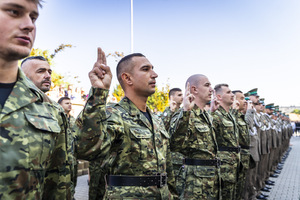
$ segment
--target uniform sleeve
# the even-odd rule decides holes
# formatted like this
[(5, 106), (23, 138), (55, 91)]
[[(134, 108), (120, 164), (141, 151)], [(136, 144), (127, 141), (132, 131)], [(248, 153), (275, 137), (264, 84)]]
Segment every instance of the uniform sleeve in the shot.
[(100, 151), (104, 141), (107, 136), (107, 124), (106, 105), (106, 101), (108, 93), (108, 90), (97, 88), (92, 88), (90, 91), (88, 100), (83, 110), (79, 115), (76, 121), (76, 125), (74, 127), (75, 134), (77, 138), (76, 148), (77, 150), (77, 158), (80, 159), (91, 160), (96, 159)]
[(170, 126), (171, 119), (172, 115), (176, 112), (172, 112), (170, 109), (166, 109), (162, 114), (161, 118), (164, 124), (166, 130), (169, 130)]
[(186, 146), (185, 142), (189, 136), (189, 131), (188, 131), (190, 115), (191, 112), (189, 111), (183, 111), (182, 109), (174, 115), (171, 120), (170, 128), (169, 133), (170, 131), (171, 138), (170, 143), (172, 152), (173, 151), (179, 151), (184, 148), (185, 144)]

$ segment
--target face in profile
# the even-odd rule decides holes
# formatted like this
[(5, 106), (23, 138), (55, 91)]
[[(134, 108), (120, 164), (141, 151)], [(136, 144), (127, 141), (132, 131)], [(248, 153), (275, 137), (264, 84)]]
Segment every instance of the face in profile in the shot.
[(18, 60), (23, 58), (29, 55), (35, 39), (36, 29), (35, 22), (38, 16), (38, 9), (37, 5), (33, 1), (25, 0), (1, 0), (0, 3), (0, 58), (7, 60)]
[(147, 58), (143, 57), (132, 57), (132, 62), (134, 66), (131, 73), (130, 72), (131, 79), (132, 89), (136, 94), (147, 97), (155, 93), (156, 81), (156, 79), (158, 76), (155, 72), (152, 65)]
[(213, 90), (210, 82), (206, 76), (201, 76), (201, 78), (199, 78), (199, 80), (196, 86), (192, 86), (194, 87), (194, 92), (193, 92), (196, 98), (198, 98), (201, 102), (206, 104), (207, 103), (211, 100), (213, 92)]

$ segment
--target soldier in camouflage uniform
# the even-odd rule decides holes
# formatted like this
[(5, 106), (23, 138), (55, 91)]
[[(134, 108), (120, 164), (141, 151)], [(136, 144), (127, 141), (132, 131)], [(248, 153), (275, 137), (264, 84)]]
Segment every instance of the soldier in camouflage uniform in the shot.
[[(181, 105), (183, 100), (183, 96), (182, 91), (180, 88), (172, 88), (169, 92), (169, 105), (171, 106), (166, 107), (166, 108), (162, 114), (161, 119), (163, 120), (166, 130), (169, 130), (170, 126), (170, 122), (172, 117), (175, 112), (177, 112)], [(177, 189), (178, 193), (181, 193), (180, 188), (182, 188), (182, 181), (178, 180), (178, 177), (179, 171), (182, 165), (182, 161), (184, 157), (180, 152), (171, 152), (172, 157), (172, 161), (173, 165), (174, 173), (176, 181)]]
[[(49, 91), (51, 86), (51, 77), (52, 71), (50, 66), (47, 60), (42, 56), (31, 56), (23, 60), (21, 64), (21, 68), (26, 76), (42, 91), (45, 93)], [(68, 146), (67, 144), (68, 152), (68, 164), (69, 170), (71, 174), (71, 183), (72, 197), (74, 196), (77, 179), (77, 164), (76, 159), (74, 156), (74, 152), (75, 146), (74, 141), (75, 139), (73, 131), (69, 131), (68, 132)], [(52, 103), (57, 105), (58, 108), (60, 108), (59, 112), (65, 113), (67, 118), (68, 123), (71, 130), (75, 123), (75, 118), (69, 115), (70, 110), (71, 112), (71, 106), (66, 107), (67, 103), (61, 107), (62, 100), (69, 101), (71, 100), (67, 97), (63, 97), (58, 101), (58, 105), (56, 102), (52, 101)], [(72, 124), (70, 123), (70, 119), (72, 120)]]
[(171, 141), (171, 147), (172, 151), (179, 151), (185, 156), (184, 165), (179, 175), (183, 182), (180, 197), (180, 199), (220, 199), (220, 182), (219, 169), (220, 161), (217, 157), (217, 146), (215, 133), (213, 127), (211, 115), (204, 110), (205, 104), (211, 100), (212, 90), (211, 85), (207, 77), (200, 74), (192, 75), (187, 81), (186, 86), (186, 91), (184, 99), (184, 106), (172, 117), (170, 132), (172, 136)]
[(237, 125), (239, 136), (239, 144), (241, 148), (241, 156), (240, 165), (238, 173), (238, 177), (236, 193), (236, 199), (244, 199), (245, 191), (246, 177), (246, 173), (248, 172), (250, 161), (250, 137), (249, 133), (248, 126), (245, 120), (245, 116), (247, 104), (244, 94), (240, 90), (236, 90), (232, 92), (235, 96), (235, 101), (233, 105), (232, 115), (236, 117), (235, 118)]
[(166, 130), (169, 130), (170, 124), (171, 119), (174, 113), (179, 109), (181, 105), (183, 100), (183, 96), (182, 92), (180, 88), (172, 88), (169, 92), (169, 105), (171, 106), (166, 107), (163, 113), (162, 114), (161, 118), (163, 121), (163, 122), (165, 125)]
[(216, 135), (219, 152), (219, 156), (222, 163), (221, 168), (222, 190), (222, 199), (235, 199), (236, 186), (238, 174), (239, 165), (240, 161), (240, 155), (239, 138), (237, 126), (236, 122), (229, 110), (234, 100), (234, 96), (227, 84), (219, 84), (214, 87), (216, 97), (220, 105), (217, 110), (213, 111), (212, 109), (213, 123), (216, 131)]
[(0, 2), (0, 69), (0, 88), (1, 92), (0, 105), (0, 144), (1, 152), (0, 157), (1, 161), (0, 174), (0, 199), (71, 199), (70, 169), (67, 165), (68, 160), (66, 135), (68, 130), (67, 122), (65, 116), (55, 104), (29, 80), (18, 67), (18, 60), (24, 58), (29, 54), (35, 38), (35, 21), (38, 16), (38, 9), (39, 1), (27, 0), (4, 0)]
[[(86, 104), (86, 112), (81, 113), (80, 117), (94, 112), (100, 123), (101, 121), (105, 120), (105, 126), (101, 129), (95, 124), (90, 124), (88, 128), (78, 123), (80, 130), (89, 129), (91, 136), (90, 142), (78, 139), (81, 145), (95, 145), (91, 151), (86, 153), (87, 158), (103, 159), (102, 155), (107, 165), (108, 175), (106, 176), (107, 188), (104, 199), (173, 199), (172, 191), (176, 198), (175, 179), (172, 170), (171, 156), (169, 146), (169, 134), (165, 129), (162, 121), (157, 117), (147, 108), (146, 103), (148, 97), (155, 92), (155, 81), (157, 74), (153, 71), (153, 67), (149, 61), (141, 54), (132, 54), (122, 58), (117, 67), (117, 73), (118, 79), (125, 93), (125, 97), (118, 103), (105, 109), (105, 104), (100, 105)], [(93, 69), (89, 74), (92, 84), (95, 85), (89, 98), (107, 91), (111, 82), (111, 73), (109, 68), (104, 64), (105, 56), (99, 54), (98, 60), (95, 64)], [(98, 141), (94, 140), (98, 137)]]

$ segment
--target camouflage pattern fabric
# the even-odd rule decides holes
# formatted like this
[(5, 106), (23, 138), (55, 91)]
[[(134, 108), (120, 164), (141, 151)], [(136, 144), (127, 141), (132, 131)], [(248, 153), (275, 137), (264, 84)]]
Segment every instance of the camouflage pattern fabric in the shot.
[[(171, 150), (180, 152), (187, 158), (205, 160), (217, 159), (217, 147), (216, 138), (212, 123), (212, 117), (206, 112), (196, 106), (190, 111), (184, 111), (181, 108), (172, 118), (171, 123), (170, 134), (172, 135), (171, 140)], [(177, 184), (180, 189), (180, 199), (220, 199), (220, 184), (219, 169), (215, 166), (206, 166), (184, 165), (179, 174), (179, 182), (184, 184)]]
[(174, 113), (178, 111), (178, 110), (177, 108), (174, 112), (172, 111), (171, 110), (169, 106), (167, 107), (166, 107), (161, 116), (161, 118), (165, 126), (165, 129), (168, 131), (170, 127), (170, 122), (172, 117)]
[[(89, 158), (100, 159), (107, 159), (108, 170), (110, 175), (129, 175), (140, 176), (153, 175), (167, 173), (168, 177), (168, 185), (160, 188), (156, 186), (143, 187), (139, 186), (108, 186), (104, 199), (139, 199), (143, 198), (154, 199), (172, 199), (172, 195), (170, 191), (176, 195), (175, 182), (171, 160), (171, 156), (169, 148), (169, 134), (165, 129), (162, 121), (158, 117), (154, 115), (147, 109), (151, 116), (153, 123), (153, 128), (149, 121), (133, 103), (129, 99), (125, 97), (118, 103), (111, 107), (107, 107), (107, 118), (102, 117), (106, 115), (105, 110), (105, 101), (102, 108), (99, 107), (100, 105), (87, 104), (85, 111), (81, 114), (82, 122), (90, 119), (96, 123), (91, 123), (87, 129), (78, 124), (83, 133), (84, 139), (79, 140), (84, 149), (88, 149), (92, 147), (89, 152), (80, 151)], [(103, 89), (93, 89), (93, 94), (101, 93)], [(99, 124), (104, 124), (103, 128), (99, 128)], [(86, 137), (89, 133), (91, 138)], [(92, 115), (95, 118), (91, 119)], [(92, 94), (91, 98), (94, 98)]]
[[(172, 161), (174, 172), (176, 183), (177, 186), (176, 187), (178, 192), (180, 193), (180, 188), (182, 188), (182, 182), (180, 178), (178, 180), (178, 176), (183, 164), (183, 162), (184, 156), (179, 152), (171, 152)], [(174, 113), (178, 111), (178, 109), (177, 108), (174, 112), (172, 111), (171, 111), (170, 107), (166, 107), (164, 111), (161, 116), (161, 118), (163, 121), (166, 130), (169, 130), (170, 126), (171, 119)]]
[(105, 178), (105, 174), (106, 174), (103, 164), (102, 166), (102, 161), (98, 160), (94, 160), (96, 161), (90, 161), (89, 166), (89, 173), (90, 177), (89, 188), (89, 200), (99, 200), (103, 199), (106, 190), (105, 185), (106, 187)]
[[(217, 141), (219, 149), (222, 147), (239, 147), (239, 139), (237, 126), (233, 116), (230, 112), (226, 112), (222, 106), (218, 106), (220, 107), (214, 112), (212, 112), (213, 119), (213, 123), (215, 128)], [(236, 186), (238, 171), (240, 160), (240, 154), (232, 151), (219, 151), (218, 154), (222, 162), (221, 168), (222, 190), (222, 199), (235, 199), (235, 194)]]
[(0, 199), (71, 199), (70, 166), (68, 165), (67, 138), (66, 136), (68, 129), (66, 116), (62, 113), (60, 108), (55, 104), (28, 79), (25, 76), (23, 72), (19, 69), (17, 81), (3, 108), (0, 107), (0, 145), (1, 151), (0, 158), (1, 162), (0, 169)]
[[(236, 191), (236, 199), (244, 199), (245, 189), (246, 173), (248, 172), (250, 161), (250, 153), (249, 149), (241, 148), (241, 155), (240, 166), (238, 170), (238, 177)], [(231, 112), (235, 118), (237, 125), (239, 136), (239, 143), (241, 147), (245, 146), (249, 147), (250, 145), (250, 137), (248, 129), (248, 126), (245, 120), (245, 115), (240, 112), (236, 111)]]

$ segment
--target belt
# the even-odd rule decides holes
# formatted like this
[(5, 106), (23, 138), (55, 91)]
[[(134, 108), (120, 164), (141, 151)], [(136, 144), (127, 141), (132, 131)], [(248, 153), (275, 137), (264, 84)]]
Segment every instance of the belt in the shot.
[(219, 147), (219, 151), (227, 151), (239, 153), (240, 151), (240, 147)]
[(141, 186), (145, 187), (152, 186), (157, 186), (159, 189), (167, 184), (167, 175), (166, 173), (162, 173), (164, 174), (160, 174), (151, 176), (140, 176), (114, 175), (109, 175), (108, 178), (108, 185), (111, 186)]
[(184, 164), (188, 165), (192, 165), (207, 166), (214, 166), (219, 167), (221, 165), (221, 161), (218, 159), (208, 160), (192, 159), (186, 158), (183, 160)]
[(250, 146), (247, 146), (241, 145), (239, 146), (243, 149), (250, 149)]

